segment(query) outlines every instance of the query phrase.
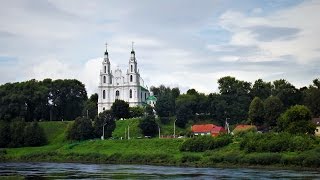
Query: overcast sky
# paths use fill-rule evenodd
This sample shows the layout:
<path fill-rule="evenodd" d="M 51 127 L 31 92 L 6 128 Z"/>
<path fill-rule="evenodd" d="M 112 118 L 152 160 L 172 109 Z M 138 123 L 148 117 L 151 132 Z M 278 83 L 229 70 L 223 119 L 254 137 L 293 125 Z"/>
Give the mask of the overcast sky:
<path fill-rule="evenodd" d="M 178 86 L 183 92 L 192 87 L 203 93 L 217 92 L 218 87 L 217 79 L 229 75 L 241 80 L 253 82 L 259 78 L 268 81 L 284 78 L 296 86 L 301 87 L 311 84 L 313 79 L 320 78 L 320 1 L 282 0 L 261 0 L 249 1 L 241 0 L 201 1 L 173 0 L 130 0 L 126 1 L 86 0 L 31 0 L 9 1 L 1 0 L 0 15 L 0 83 L 49 78 L 55 79 L 77 78 L 85 84 L 89 94 L 96 92 L 99 80 L 99 72 L 107 41 L 110 60 L 114 69 L 117 65 L 124 71 L 127 67 L 130 56 L 131 42 L 135 42 L 134 46 L 141 76 L 149 87 L 161 85 Z"/>

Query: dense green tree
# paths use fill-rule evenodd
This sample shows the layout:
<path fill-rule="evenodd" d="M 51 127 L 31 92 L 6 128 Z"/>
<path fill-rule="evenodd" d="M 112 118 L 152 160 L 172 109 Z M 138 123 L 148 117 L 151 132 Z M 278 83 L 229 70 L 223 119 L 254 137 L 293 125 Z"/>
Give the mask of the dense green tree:
<path fill-rule="evenodd" d="M 148 115 L 154 115 L 153 107 L 149 105 L 146 105 L 145 108 L 145 114 Z"/>
<path fill-rule="evenodd" d="M 305 89 L 304 92 L 304 104 L 311 110 L 313 117 L 320 117 L 320 81 L 319 79 L 315 79 L 314 81 L 313 79 L 313 85 L 310 85 L 309 88 Z"/>
<path fill-rule="evenodd" d="M 10 128 L 11 142 L 9 143 L 9 147 L 22 147 L 24 144 L 24 129 L 26 125 L 25 122 L 20 119 L 16 119 L 10 124 Z"/>
<path fill-rule="evenodd" d="M 255 81 L 253 85 L 252 89 L 250 93 L 252 97 L 258 97 L 263 100 L 267 98 L 271 95 L 272 85 L 270 82 L 265 82 L 261 79 L 259 79 Z"/>
<path fill-rule="evenodd" d="M 9 123 L 4 121 L 0 121 L 0 148 L 4 148 L 8 146 L 11 140 L 10 129 L 10 125 Z"/>
<path fill-rule="evenodd" d="M 156 113 L 158 114 L 161 119 L 161 120 L 163 123 L 167 123 L 167 121 L 169 118 L 169 117 L 174 115 L 175 113 L 175 102 L 174 98 L 173 98 L 171 93 L 166 93 L 159 96 L 158 96 L 156 105 L 155 106 Z"/>
<path fill-rule="evenodd" d="M 44 145 L 47 143 L 47 139 L 45 134 L 43 130 L 38 124 L 37 122 L 32 122 L 27 124 L 26 125 L 23 132 L 24 140 L 24 146 L 39 146 Z"/>
<path fill-rule="evenodd" d="M 112 110 L 113 115 L 116 119 L 125 118 L 126 118 L 130 117 L 129 106 L 130 105 L 126 102 L 122 100 L 118 100 L 118 99 L 112 104 L 111 108 L 111 112 Z"/>
<path fill-rule="evenodd" d="M 144 108 L 140 106 L 136 106 L 134 107 L 129 107 L 130 115 L 130 117 L 139 117 L 143 116 L 144 112 Z"/>
<path fill-rule="evenodd" d="M 270 96 L 264 101 L 265 117 L 266 122 L 268 125 L 273 127 L 276 126 L 277 120 L 282 112 L 283 112 L 283 105 L 280 99 L 276 96 Z"/>
<path fill-rule="evenodd" d="M 273 82 L 272 96 L 273 95 L 279 97 L 283 104 L 285 109 L 286 109 L 291 106 L 299 104 L 301 104 L 302 100 L 302 92 L 300 92 L 297 88 L 287 81 L 283 79 L 281 79 Z"/>
<path fill-rule="evenodd" d="M 85 103 L 83 110 L 83 115 L 86 116 L 88 115 L 89 119 L 93 119 L 92 120 L 97 116 L 98 110 L 98 95 L 96 92 L 94 95 L 93 93 L 90 97 Z"/>
<path fill-rule="evenodd" d="M 171 89 L 173 90 L 171 90 L 173 98 L 176 99 L 180 94 L 180 89 L 177 87 L 173 88 Z"/>
<path fill-rule="evenodd" d="M 158 132 L 158 126 L 155 120 L 155 119 L 154 115 L 147 115 L 140 121 L 139 126 L 142 131 L 142 133 L 146 136 L 150 136 L 154 137 Z"/>
<path fill-rule="evenodd" d="M 312 123 L 311 118 L 311 113 L 309 109 L 305 106 L 301 105 L 296 105 L 291 107 L 283 113 L 280 117 L 277 122 L 277 127 L 279 131 L 282 131 L 287 132 L 293 134 L 314 134 L 316 128 L 314 124 Z"/>
<path fill-rule="evenodd" d="M 176 116 L 176 125 L 179 127 L 184 128 L 185 126 L 188 122 L 188 120 L 193 118 L 192 110 L 190 106 L 188 104 L 184 104 L 178 107 L 180 108 L 177 109 Z"/>
<path fill-rule="evenodd" d="M 95 137 L 100 138 L 103 134 L 103 125 L 105 125 L 104 130 L 104 138 L 108 138 L 112 136 L 112 133 L 116 127 L 115 119 L 111 111 L 109 110 L 107 110 L 102 112 L 95 118 L 94 125 L 94 133 Z"/>
<path fill-rule="evenodd" d="M 264 106 L 263 102 L 259 97 L 255 97 L 250 104 L 249 108 L 249 112 L 248 115 L 250 120 L 252 124 L 259 126 L 261 126 L 264 122 L 265 113 L 264 110 Z"/>
<path fill-rule="evenodd" d="M 68 129 L 67 134 L 67 139 L 72 140 L 76 140 L 80 141 L 81 140 L 85 140 L 93 138 L 94 136 L 93 128 L 92 123 L 88 118 L 84 117 L 79 117 L 75 119 L 75 120 Z"/>
<path fill-rule="evenodd" d="M 251 89 L 251 84 L 248 82 L 238 80 L 233 77 L 228 76 L 224 77 L 223 77 L 218 80 L 220 94 L 221 96 L 221 100 L 225 103 L 226 107 L 224 113 L 223 119 L 228 118 L 230 118 L 230 123 L 232 124 L 239 121 L 246 119 L 247 119 L 248 112 L 249 108 L 249 105 L 251 101 L 250 93 Z"/>

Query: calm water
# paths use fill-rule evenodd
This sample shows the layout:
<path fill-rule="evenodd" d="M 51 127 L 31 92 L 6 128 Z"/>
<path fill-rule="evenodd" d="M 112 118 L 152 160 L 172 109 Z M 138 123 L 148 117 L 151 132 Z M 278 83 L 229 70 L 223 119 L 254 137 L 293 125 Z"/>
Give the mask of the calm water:
<path fill-rule="evenodd" d="M 312 171 L 275 170 L 247 169 L 249 168 L 236 168 L 232 169 L 226 168 L 188 168 L 160 166 L 138 165 L 119 165 L 97 164 L 66 163 L 0 163 L 0 179 L 5 176 L 11 176 L 16 177 L 20 176 L 29 179 L 197 179 L 255 179 L 320 179 L 320 172 Z"/>

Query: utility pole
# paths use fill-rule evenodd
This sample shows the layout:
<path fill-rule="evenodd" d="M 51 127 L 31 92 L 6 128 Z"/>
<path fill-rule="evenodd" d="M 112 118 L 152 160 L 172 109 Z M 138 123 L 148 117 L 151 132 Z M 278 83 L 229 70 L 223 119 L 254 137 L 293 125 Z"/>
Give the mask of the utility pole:
<path fill-rule="evenodd" d="M 174 139 L 176 137 L 176 133 L 175 124 L 177 119 L 175 119 L 174 122 Z"/>
<path fill-rule="evenodd" d="M 159 125 L 158 124 L 159 134 L 159 140 L 160 138 L 161 130 Z"/>
<path fill-rule="evenodd" d="M 124 139 L 126 139 L 127 135 L 127 128 L 125 128 L 125 134 Z"/>

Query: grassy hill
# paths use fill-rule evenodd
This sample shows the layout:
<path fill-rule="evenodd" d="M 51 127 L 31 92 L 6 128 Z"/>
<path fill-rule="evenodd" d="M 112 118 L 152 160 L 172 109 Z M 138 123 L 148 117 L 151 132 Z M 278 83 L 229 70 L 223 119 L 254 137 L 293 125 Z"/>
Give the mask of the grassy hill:
<path fill-rule="evenodd" d="M 63 143 L 66 139 L 65 133 L 69 124 L 72 122 L 70 121 L 63 121 L 65 122 L 57 121 L 49 121 L 45 122 L 41 122 L 39 123 L 40 127 L 42 127 L 46 135 L 48 142 L 48 144 L 54 144 Z"/>

